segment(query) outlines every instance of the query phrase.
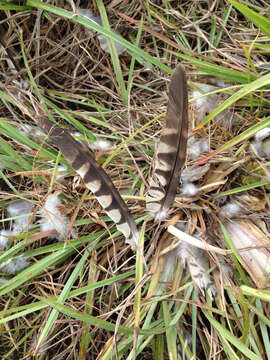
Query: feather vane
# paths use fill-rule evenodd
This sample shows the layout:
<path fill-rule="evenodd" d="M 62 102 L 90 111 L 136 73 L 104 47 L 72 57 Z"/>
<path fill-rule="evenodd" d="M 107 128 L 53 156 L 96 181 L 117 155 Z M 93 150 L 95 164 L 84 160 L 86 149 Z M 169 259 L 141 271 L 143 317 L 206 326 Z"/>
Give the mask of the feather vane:
<path fill-rule="evenodd" d="M 170 84 L 166 120 L 166 124 L 162 131 L 161 137 L 155 153 L 152 177 L 151 176 L 148 192 L 146 196 L 146 206 L 149 213 L 157 220 L 161 220 L 165 218 L 170 207 L 175 198 L 177 187 L 179 183 L 180 173 L 181 169 L 185 163 L 188 132 L 188 98 L 186 76 L 183 68 L 180 64 L 174 72 Z"/>
<path fill-rule="evenodd" d="M 38 116 L 37 120 L 41 129 L 47 134 L 52 141 L 60 150 L 73 169 L 81 176 L 87 188 L 91 190 L 100 204 L 107 214 L 115 223 L 118 230 L 124 234 L 127 243 L 131 245 L 133 249 L 136 249 L 139 235 L 136 225 L 133 218 L 128 209 L 126 204 L 115 187 L 107 173 L 105 171 L 88 152 L 86 148 L 73 138 L 68 131 L 59 127 L 52 122 L 45 116 Z"/>

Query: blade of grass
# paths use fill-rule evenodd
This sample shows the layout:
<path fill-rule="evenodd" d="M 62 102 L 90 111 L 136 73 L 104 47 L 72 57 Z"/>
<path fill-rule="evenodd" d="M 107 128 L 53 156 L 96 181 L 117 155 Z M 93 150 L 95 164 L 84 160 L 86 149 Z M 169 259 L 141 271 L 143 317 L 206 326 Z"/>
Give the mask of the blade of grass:
<path fill-rule="evenodd" d="M 148 122 L 140 128 L 137 130 L 130 136 L 118 146 L 116 150 L 109 156 L 103 164 L 103 167 L 106 168 L 113 158 L 119 153 L 122 148 L 126 146 L 126 144 L 136 136 L 139 134 L 146 128 L 154 122 L 160 118 L 164 116 L 164 114 L 160 114 L 153 119 Z"/>
<path fill-rule="evenodd" d="M 0 118 L 0 126 L 1 132 L 2 132 L 7 136 L 14 140 L 15 140 L 20 144 L 24 144 L 29 147 L 39 152 L 40 156 L 48 158 L 55 160 L 56 156 L 51 152 L 45 149 L 38 144 L 33 141 L 17 130 L 17 128 L 7 122 L 3 119 Z"/>
<path fill-rule="evenodd" d="M 263 340 L 264 348 L 266 352 L 267 355 L 267 359 L 270 359 L 270 347 L 269 332 L 267 328 L 267 325 L 260 317 L 259 321 L 259 325 L 260 327 Z M 262 304 L 262 302 L 258 299 L 256 299 L 256 307 L 263 315 L 264 310 Z"/>
<path fill-rule="evenodd" d="M 134 316 L 135 314 L 134 323 L 134 329 L 133 350 L 133 359 L 135 360 L 136 358 L 136 352 L 138 335 L 140 327 L 141 304 L 141 286 L 139 286 L 143 276 L 143 263 L 144 253 L 143 251 L 144 247 L 144 243 L 145 227 L 147 220 L 145 220 L 142 226 L 139 238 L 139 245 L 137 249 L 136 256 L 136 286 L 138 286 L 138 288 L 135 296 L 134 309 Z"/>
<path fill-rule="evenodd" d="M 244 267 L 244 264 L 242 259 L 234 245 L 224 225 L 219 221 L 224 237 L 227 247 L 233 251 L 234 252 L 230 255 L 234 263 L 243 282 L 243 283 L 247 284 L 249 283 L 247 278 L 240 264 Z"/>
<path fill-rule="evenodd" d="M 225 150 L 226 150 L 247 139 L 251 137 L 256 133 L 266 127 L 270 127 L 270 116 L 268 117 L 257 124 L 253 126 L 246 130 L 242 133 L 226 143 L 216 150 L 212 152 L 195 163 L 196 166 L 204 163 L 211 158 Z M 266 185 L 266 183 L 262 181 L 262 184 Z M 253 183 L 252 185 L 249 186 L 253 186 Z"/>
<path fill-rule="evenodd" d="M 70 294 L 71 288 L 76 280 L 79 274 L 82 270 L 91 250 L 92 246 L 88 247 L 90 248 L 84 251 L 84 253 L 69 277 L 61 293 L 58 297 L 57 299 L 57 303 L 64 304 Z M 52 309 L 52 310 L 49 317 L 46 321 L 45 325 L 39 337 L 36 347 L 37 348 L 46 340 L 56 321 L 58 317 L 59 313 L 56 309 Z"/>
<path fill-rule="evenodd" d="M 84 360 L 90 343 L 91 342 L 93 343 L 94 339 L 93 334 L 90 332 L 86 323 L 82 323 L 82 332 L 79 351 L 78 360 Z M 97 281 L 98 274 L 97 265 L 97 257 L 95 252 L 92 252 L 91 257 L 89 262 L 88 283 L 89 284 L 95 284 Z M 85 302 L 85 306 L 84 311 L 90 314 L 91 316 L 95 305 L 95 291 L 93 290 L 94 291 L 89 291 L 86 295 Z"/>
<path fill-rule="evenodd" d="M 19 11 L 29 10 L 31 8 L 28 6 L 24 6 L 12 4 L 9 3 L 4 1 L 0 1 L 6 3 L 6 5 L 0 5 L 0 10 L 7 11 L 7 10 L 12 11 L 12 10 Z"/>
<path fill-rule="evenodd" d="M 72 318 L 83 321 L 94 326 L 110 331 L 115 332 L 115 324 L 103 320 L 97 317 L 92 316 L 88 314 L 81 313 L 68 306 L 60 304 L 53 300 L 49 299 L 45 299 L 44 302 L 51 306 L 55 308 L 60 312 Z M 153 331 L 156 334 L 163 333 L 165 329 L 161 328 L 149 330 L 139 330 L 139 333 L 145 335 L 152 335 Z M 125 335 L 133 334 L 134 330 L 132 327 L 128 328 L 120 325 L 118 327 L 118 332 Z"/>
<path fill-rule="evenodd" d="M 130 105 L 130 97 L 132 85 L 132 80 L 134 69 L 135 61 L 136 59 L 134 55 L 133 54 L 131 59 L 130 66 L 130 67 L 127 86 L 128 104 L 128 108 Z M 138 32 L 136 38 L 135 45 L 138 46 L 139 46 L 142 30 L 143 18 L 141 18 L 141 19 Z"/>
<path fill-rule="evenodd" d="M 242 285 L 240 288 L 244 295 L 250 296 L 258 298 L 263 301 L 270 302 L 270 291 L 268 290 L 264 290 L 252 288 L 246 285 Z"/>
<path fill-rule="evenodd" d="M 11 190 L 14 194 L 19 195 L 19 193 L 16 188 L 12 185 L 8 179 L 4 174 L 0 168 L 0 176 Z"/>
<path fill-rule="evenodd" d="M 171 320 L 171 316 L 169 310 L 168 303 L 164 301 L 163 303 L 162 301 L 162 310 L 166 331 L 167 346 L 169 357 L 170 360 L 177 360 L 177 353 L 176 344 L 177 334 L 175 326 L 170 326 Z"/>
<path fill-rule="evenodd" d="M 207 62 L 208 61 L 203 61 L 195 58 L 195 56 L 193 57 L 174 52 L 174 54 L 180 58 L 188 61 L 194 64 L 198 69 L 199 70 L 209 75 L 216 77 L 221 78 L 228 82 L 235 82 L 240 84 L 244 84 L 248 83 L 250 79 L 252 80 L 256 80 L 256 76 L 247 72 L 243 72 L 226 68 L 222 66 Z"/>
<path fill-rule="evenodd" d="M 255 354 L 244 344 L 229 331 L 222 325 L 213 317 L 212 317 L 208 311 L 202 310 L 204 314 L 207 318 L 210 323 L 214 328 L 217 332 L 220 338 L 224 338 L 234 345 L 238 350 L 244 354 L 244 356 L 251 360 L 258 360 L 262 359 Z"/>
<path fill-rule="evenodd" d="M 233 104 L 238 100 L 251 93 L 252 92 L 268 85 L 270 85 L 270 74 L 267 74 L 250 83 L 245 85 L 230 97 L 227 99 L 221 104 L 198 125 L 194 130 L 195 131 L 199 130 L 200 129 L 212 119 L 222 111 L 229 107 L 229 106 Z"/>
<path fill-rule="evenodd" d="M 24 158 L 26 157 L 21 156 L 18 151 L 15 151 L 8 143 L 8 142 L 1 138 L 0 139 L 0 150 L 2 150 L 4 154 L 8 155 L 11 159 L 15 160 L 22 170 L 28 170 L 28 171 L 32 170 L 32 165 Z"/>
<path fill-rule="evenodd" d="M 223 21 L 222 26 L 220 26 L 217 32 L 217 35 L 214 42 L 214 47 L 218 47 L 224 31 L 223 29 L 226 28 L 227 23 L 232 9 L 233 8 L 231 4 L 226 10 L 224 15 L 223 17 Z"/>
<path fill-rule="evenodd" d="M 31 6 L 31 7 L 47 11 L 56 15 L 72 20 L 104 35 L 113 40 L 118 42 L 134 53 L 135 55 L 144 59 L 157 66 L 164 71 L 170 74 L 173 72 L 170 68 L 155 58 L 149 55 L 135 45 L 132 44 L 115 33 L 111 32 L 104 28 L 91 21 L 86 19 L 79 15 L 43 2 L 38 0 L 27 0 L 27 6 Z"/>
<path fill-rule="evenodd" d="M 229 191 L 220 192 L 219 194 L 213 195 L 213 198 L 217 198 L 219 197 L 226 196 L 238 193 L 245 191 L 247 191 L 256 188 L 265 186 L 270 184 L 270 181 L 266 180 L 268 181 L 257 182 L 247 185 L 243 186 L 228 190 Z"/>
<path fill-rule="evenodd" d="M 48 304 L 43 301 L 38 301 L 34 303 L 21 306 L 15 308 L 13 307 L 0 312 L 0 324 L 3 324 L 12 320 L 17 319 L 21 317 L 42 309 L 48 307 Z M 131 277 L 129 276 L 134 276 L 134 271 L 128 271 L 128 272 L 100 281 L 88 285 L 72 291 L 68 294 L 68 299 L 71 299 L 80 295 L 86 294 L 90 291 L 101 288 L 107 285 L 111 285 L 116 282 Z M 56 301 L 56 297 L 53 297 L 50 299 Z M 14 315 L 9 315 L 14 313 Z"/>
<path fill-rule="evenodd" d="M 119 88 L 119 92 L 122 98 L 123 103 L 127 106 L 128 104 L 128 97 L 127 90 L 125 84 L 121 67 L 118 54 L 116 50 L 115 44 L 114 40 L 113 42 L 110 38 L 107 38 L 107 41 L 111 58 L 114 70 L 118 84 Z M 102 21 L 102 23 L 105 29 L 111 33 L 110 25 L 108 19 L 105 7 L 102 0 L 96 0 L 96 2 Z"/>
<path fill-rule="evenodd" d="M 45 103 L 45 104 L 54 109 L 56 113 L 58 113 L 61 117 L 62 118 L 66 120 L 71 124 L 77 129 L 84 134 L 87 134 L 88 138 L 89 136 L 90 141 L 96 141 L 96 139 L 95 135 L 80 122 L 66 112 L 60 109 L 59 107 L 49 100 L 45 98 L 44 97 Z"/>
<path fill-rule="evenodd" d="M 247 18 L 264 33 L 269 36 L 270 36 L 270 20 L 254 11 L 250 9 L 246 6 L 238 2 L 233 0 L 229 0 L 229 2 Z"/>

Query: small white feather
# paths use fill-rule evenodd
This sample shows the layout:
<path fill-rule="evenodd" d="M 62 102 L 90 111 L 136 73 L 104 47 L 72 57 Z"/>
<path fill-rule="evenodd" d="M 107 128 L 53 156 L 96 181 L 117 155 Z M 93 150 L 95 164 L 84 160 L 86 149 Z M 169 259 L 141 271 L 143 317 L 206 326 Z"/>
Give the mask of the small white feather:
<path fill-rule="evenodd" d="M 203 294 L 207 293 L 212 300 L 216 293 L 216 289 L 211 277 L 207 272 L 209 268 L 204 252 L 200 249 L 189 244 L 185 242 L 181 242 L 179 246 L 177 247 L 176 252 L 178 257 L 184 266 L 188 266 L 191 276 L 193 280 Z"/>
<path fill-rule="evenodd" d="M 10 259 L 0 265 L 0 270 L 5 273 L 13 275 L 27 267 L 30 263 L 27 259 L 29 257 L 22 256 L 18 256 L 18 257 Z"/>
<path fill-rule="evenodd" d="M 69 220 L 60 212 L 61 199 L 60 201 L 59 197 L 55 194 L 51 194 L 47 198 L 43 207 L 41 210 L 42 219 L 41 228 L 41 232 L 50 231 L 55 231 L 59 234 L 56 236 L 51 235 L 51 238 L 57 238 L 60 240 L 64 240 L 68 235 L 70 224 Z M 73 228 L 71 233 L 72 237 L 76 237 L 76 232 Z"/>
<path fill-rule="evenodd" d="M 191 138 L 188 142 L 187 149 L 187 153 L 189 158 L 194 160 L 198 158 L 199 157 L 201 153 L 205 153 L 209 152 L 210 149 L 209 144 L 207 139 L 200 139 L 196 140 L 193 138 Z"/>
<path fill-rule="evenodd" d="M 265 127 L 267 128 L 264 128 L 259 131 L 254 135 L 256 136 L 254 136 L 256 141 L 261 141 L 265 139 L 266 137 L 270 136 L 270 127 Z"/>
<path fill-rule="evenodd" d="M 188 168 L 183 169 L 180 176 L 180 183 L 185 183 L 192 182 L 196 181 L 200 179 L 208 172 L 210 168 L 210 164 L 206 164 L 202 166 L 199 166 Z"/>
<path fill-rule="evenodd" d="M 39 341 L 39 336 L 35 335 L 34 334 L 32 345 L 34 349 L 34 353 L 33 356 L 35 354 L 39 356 L 45 355 L 50 346 L 50 341 L 49 341 L 46 339 L 38 346 Z M 37 345 L 38 347 L 38 349 L 37 350 Z"/>
<path fill-rule="evenodd" d="M 0 287 L 7 283 L 8 281 L 8 280 L 4 278 L 0 278 Z"/>
<path fill-rule="evenodd" d="M 181 190 L 181 194 L 185 196 L 195 196 L 198 192 L 199 191 L 197 187 L 197 186 L 192 183 L 185 183 L 182 188 Z"/>
<path fill-rule="evenodd" d="M 167 218 L 168 214 L 167 212 L 163 210 L 163 211 L 158 212 L 155 217 L 155 221 L 157 222 L 165 220 Z"/>
<path fill-rule="evenodd" d="M 17 201 L 8 205 L 7 208 L 7 212 L 10 217 L 14 218 L 13 229 L 14 236 L 15 235 L 17 235 L 28 230 L 30 223 L 30 219 L 32 215 L 33 207 L 33 206 L 30 202 L 22 200 L 23 201 Z"/>
<path fill-rule="evenodd" d="M 99 25 L 102 25 L 102 20 L 99 16 L 95 16 L 92 12 L 91 10 L 78 8 L 77 10 L 78 14 Z M 101 47 L 105 52 L 110 53 L 108 42 L 106 36 L 105 36 L 102 34 L 98 35 L 98 37 Z M 123 53 L 126 49 L 127 48 L 115 40 L 114 43 L 117 53 L 119 54 Z M 121 35 L 116 31 L 112 30 L 112 32 L 118 35 Z"/>
<path fill-rule="evenodd" d="M 67 172 L 67 166 L 65 165 L 59 165 L 57 168 L 56 172 L 56 176 L 55 177 L 57 181 L 58 179 L 58 181 L 63 179 L 68 175 Z"/>
<path fill-rule="evenodd" d="M 20 125 L 17 130 L 25 136 L 29 138 L 37 136 L 42 136 L 43 134 L 41 130 L 37 127 L 33 127 L 33 126 L 26 124 L 22 124 L 24 125 Z"/>
<path fill-rule="evenodd" d="M 90 146 L 91 150 L 101 150 L 106 151 L 112 147 L 112 145 L 109 141 L 105 140 L 102 140 L 100 139 L 92 143 L 89 143 L 89 148 Z"/>
<path fill-rule="evenodd" d="M 236 217 L 242 214 L 240 213 L 243 213 L 243 210 L 241 206 L 235 202 L 231 201 L 233 202 L 230 202 L 221 207 L 220 210 L 219 214 L 220 216 L 226 218 L 224 217 L 231 218 Z"/>
<path fill-rule="evenodd" d="M 13 231 L 5 230 L 4 229 L 0 231 L 0 249 L 6 249 L 10 241 L 11 236 L 13 236 L 17 235 L 12 232 Z"/>

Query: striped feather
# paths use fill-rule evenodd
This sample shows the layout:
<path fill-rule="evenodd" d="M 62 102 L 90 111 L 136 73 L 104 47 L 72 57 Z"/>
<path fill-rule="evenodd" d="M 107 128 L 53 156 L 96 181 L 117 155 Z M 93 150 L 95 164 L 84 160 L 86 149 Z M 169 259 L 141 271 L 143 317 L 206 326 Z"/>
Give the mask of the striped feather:
<path fill-rule="evenodd" d="M 188 132 L 188 98 L 186 77 L 183 67 L 179 65 L 174 72 L 171 81 L 169 91 L 169 96 L 166 119 L 166 126 L 163 128 L 160 140 L 155 153 L 153 171 L 148 192 L 146 196 L 146 207 L 150 214 L 157 220 L 161 220 L 165 218 L 170 207 L 175 198 L 177 187 L 179 183 L 181 169 L 185 163 Z"/>
<path fill-rule="evenodd" d="M 91 190 L 106 213 L 115 223 L 118 230 L 124 234 L 127 243 L 128 243 L 135 249 L 138 242 L 138 233 L 136 225 L 133 218 L 129 212 L 127 206 L 121 197 L 118 191 L 113 184 L 109 176 L 99 164 L 91 156 L 85 147 L 84 147 L 70 135 L 68 131 L 59 127 L 53 123 L 45 116 L 39 116 L 37 120 L 41 129 L 47 134 L 52 141 L 61 151 L 63 155 L 73 168 L 82 178 L 87 188 Z"/>

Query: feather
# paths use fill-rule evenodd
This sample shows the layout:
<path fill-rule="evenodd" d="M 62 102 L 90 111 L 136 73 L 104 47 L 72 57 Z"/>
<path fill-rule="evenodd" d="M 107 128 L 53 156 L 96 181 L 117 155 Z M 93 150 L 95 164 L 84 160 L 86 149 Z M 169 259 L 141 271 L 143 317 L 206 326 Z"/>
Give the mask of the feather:
<path fill-rule="evenodd" d="M 166 125 L 162 131 L 161 137 L 155 153 L 153 171 L 150 181 L 149 188 L 146 198 L 146 207 L 150 214 L 157 220 L 161 220 L 165 218 L 170 207 L 175 197 L 181 169 L 185 163 L 188 132 L 188 100 L 186 76 L 183 67 L 179 65 L 174 72 L 172 78 L 170 85 L 166 119 Z"/>
<path fill-rule="evenodd" d="M 84 147 L 70 135 L 68 131 L 59 127 L 52 122 L 45 116 L 36 117 L 40 127 L 49 137 L 52 141 L 61 151 L 63 155 L 72 167 L 82 178 L 87 188 L 93 192 L 100 204 L 107 214 L 115 223 L 118 230 L 124 234 L 127 243 L 129 243 L 135 250 L 138 243 L 138 233 L 136 225 L 125 203 L 118 192 L 107 173 L 103 169 L 88 152 L 86 148 Z"/>

